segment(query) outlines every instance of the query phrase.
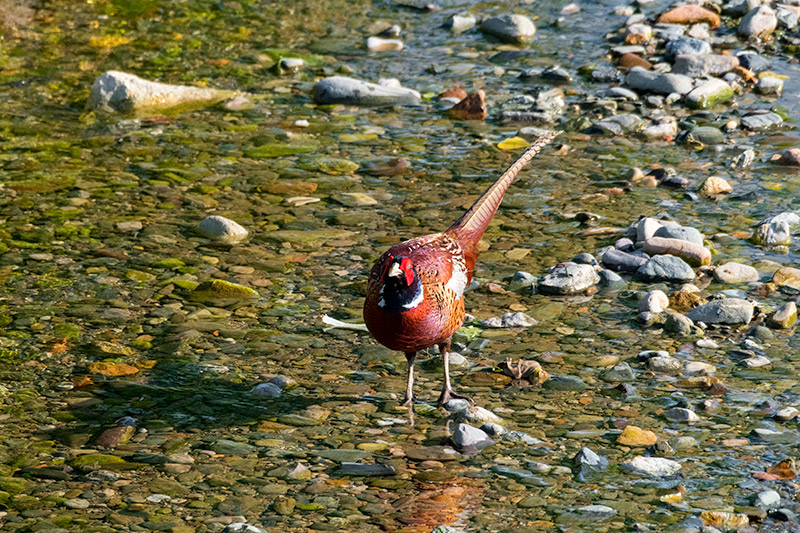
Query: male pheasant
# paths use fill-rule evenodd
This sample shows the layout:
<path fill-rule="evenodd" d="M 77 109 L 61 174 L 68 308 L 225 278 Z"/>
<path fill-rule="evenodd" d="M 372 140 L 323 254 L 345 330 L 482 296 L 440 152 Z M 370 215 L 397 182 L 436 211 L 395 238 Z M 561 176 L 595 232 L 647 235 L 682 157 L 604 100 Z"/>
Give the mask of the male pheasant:
<path fill-rule="evenodd" d="M 499 206 L 507 189 L 524 166 L 546 145 L 561 132 L 551 132 L 540 136 L 460 218 L 446 231 L 409 240 L 391 247 L 374 263 L 369 277 L 363 314 L 367 327 L 378 342 L 391 349 L 404 352 L 408 362 L 408 373 L 405 401 L 406 406 L 413 405 L 413 367 L 417 352 L 438 344 L 444 364 L 444 382 L 438 401 L 441 405 L 455 398 L 467 398 L 455 394 L 450 381 L 448 355 L 452 336 L 462 325 L 465 317 L 464 292 L 471 281 L 478 252 L 478 243 Z"/>

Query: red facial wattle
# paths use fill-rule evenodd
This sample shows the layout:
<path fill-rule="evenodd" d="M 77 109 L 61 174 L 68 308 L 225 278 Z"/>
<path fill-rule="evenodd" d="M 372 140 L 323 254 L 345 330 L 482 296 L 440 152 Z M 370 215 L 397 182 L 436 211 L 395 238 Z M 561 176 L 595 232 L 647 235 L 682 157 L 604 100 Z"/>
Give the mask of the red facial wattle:
<path fill-rule="evenodd" d="M 408 258 L 403 258 L 400 264 L 400 268 L 404 273 L 407 286 L 411 286 L 414 278 L 414 273 L 412 269 L 412 261 Z"/>

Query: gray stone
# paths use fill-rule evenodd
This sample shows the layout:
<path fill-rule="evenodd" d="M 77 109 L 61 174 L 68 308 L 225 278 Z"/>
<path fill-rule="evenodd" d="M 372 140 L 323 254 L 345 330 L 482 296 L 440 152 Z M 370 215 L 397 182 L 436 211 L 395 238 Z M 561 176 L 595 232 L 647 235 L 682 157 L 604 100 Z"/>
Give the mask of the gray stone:
<path fill-rule="evenodd" d="M 661 227 L 656 230 L 653 236 L 667 238 L 673 238 L 694 243 L 701 246 L 703 245 L 703 236 L 697 229 L 690 227 L 686 227 L 669 224 Z"/>
<path fill-rule="evenodd" d="M 198 231 L 204 236 L 208 238 L 231 244 L 239 242 L 245 239 L 249 235 L 249 231 L 234 221 L 221 216 L 214 215 L 204 218 L 198 225 Z"/>
<path fill-rule="evenodd" d="M 723 75 L 739 65 L 739 60 L 734 56 L 730 55 L 708 54 L 702 55 L 676 55 L 672 70 L 673 73 L 688 76 L 692 78 L 699 78 L 710 75 L 713 76 L 719 76 Z"/>
<path fill-rule="evenodd" d="M 490 422 L 488 422 L 481 425 L 480 429 L 484 432 L 490 436 L 495 437 L 500 437 L 507 433 L 506 428 L 499 424 Z"/>
<path fill-rule="evenodd" d="M 672 281 L 681 282 L 690 281 L 695 278 L 695 274 L 691 267 L 684 261 L 678 257 L 665 255 L 658 255 L 651 258 L 636 271 L 636 277 L 644 281 Z"/>
<path fill-rule="evenodd" d="M 550 376 L 551 378 L 543 383 L 542 387 L 549 390 L 570 391 L 578 391 L 585 390 L 587 387 L 586 383 L 581 379 L 575 376 L 563 375 Z"/>
<path fill-rule="evenodd" d="M 617 514 L 616 510 L 608 506 L 597 504 L 580 507 L 576 512 L 580 517 L 586 520 L 596 521 L 600 521 L 608 519 Z"/>
<path fill-rule="evenodd" d="M 447 19 L 443 25 L 444 28 L 449 29 L 452 33 L 457 34 L 462 33 L 476 26 L 477 20 L 474 15 L 467 13 L 453 15 Z"/>
<path fill-rule="evenodd" d="M 793 419 L 799 416 L 800 412 L 797 408 L 791 407 L 785 407 L 787 408 L 780 409 L 775 415 L 777 419 L 785 422 Z"/>
<path fill-rule="evenodd" d="M 316 103 L 325 105 L 330 104 L 346 104 L 372 106 L 397 105 L 415 105 L 420 103 L 420 93 L 409 88 L 384 86 L 347 77 L 333 76 L 320 81 L 313 87 L 313 95 Z"/>
<path fill-rule="evenodd" d="M 479 429 L 464 423 L 457 425 L 452 438 L 456 448 L 462 451 L 478 451 L 495 443 L 486 433 Z"/>
<path fill-rule="evenodd" d="M 321 450 L 314 453 L 318 456 L 338 463 L 361 461 L 370 455 L 369 451 L 357 449 L 328 449 L 326 450 Z"/>
<path fill-rule="evenodd" d="M 690 37 L 681 37 L 667 43 L 665 50 L 665 59 L 672 63 L 678 55 L 695 55 L 710 54 L 712 51 L 710 44 L 703 40 Z"/>
<path fill-rule="evenodd" d="M 718 78 L 710 78 L 688 93 L 685 98 L 687 106 L 694 109 L 706 109 L 727 101 L 733 98 L 734 94 L 733 88 L 724 81 Z"/>
<path fill-rule="evenodd" d="M 742 17 L 750 11 L 760 5 L 761 0 L 731 0 L 725 4 L 722 10 L 723 14 L 735 18 Z"/>
<path fill-rule="evenodd" d="M 526 289 L 537 283 L 537 277 L 531 274 L 526 272 L 518 271 L 513 275 L 509 284 L 508 289 L 514 291 L 518 291 L 522 289 Z"/>
<path fill-rule="evenodd" d="M 734 262 L 729 262 L 717 267 L 714 271 L 714 275 L 717 280 L 723 283 L 735 284 L 738 283 L 755 282 L 759 280 L 760 276 L 757 270 L 751 266 Z"/>
<path fill-rule="evenodd" d="M 660 290 L 652 290 L 645 294 L 638 302 L 638 308 L 639 312 L 661 313 L 667 309 L 669 305 L 669 300 L 666 294 Z"/>
<path fill-rule="evenodd" d="M 757 494 L 753 501 L 754 506 L 764 509 L 774 509 L 780 507 L 781 498 L 779 493 L 774 490 L 766 490 Z"/>
<path fill-rule="evenodd" d="M 80 498 L 76 498 L 72 499 L 69 499 L 63 502 L 66 508 L 73 509 L 85 509 L 89 508 L 90 504 L 88 500 Z"/>
<path fill-rule="evenodd" d="M 776 77 L 768 77 L 770 76 L 759 79 L 755 88 L 759 94 L 770 96 L 779 96 L 782 94 L 784 86 L 784 80 Z"/>
<path fill-rule="evenodd" d="M 643 242 L 653 237 L 658 230 L 663 227 L 662 223 L 655 219 L 646 216 L 632 225 L 635 229 L 637 242 Z"/>
<path fill-rule="evenodd" d="M 684 373 L 688 375 L 701 374 L 714 374 L 716 371 L 716 367 L 710 364 L 698 361 L 687 362 L 684 369 Z"/>
<path fill-rule="evenodd" d="M 760 368 L 771 364 L 771 360 L 763 355 L 754 355 L 743 360 L 742 361 L 742 365 L 748 368 Z"/>
<path fill-rule="evenodd" d="M 282 391 L 280 387 L 273 383 L 267 382 L 269 383 L 262 383 L 255 386 L 251 391 L 252 395 L 271 398 L 278 398 L 281 394 Z"/>
<path fill-rule="evenodd" d="M 583 447 L 576 455 L 573 459 L 574 468 L 573 470 L 579 481 L 586 481 L 593 474 L 605 470 L 609 465 L 608 459 L 599 455 L 587 447 Z"/>
<path fill-rule="evenodd" d="M 690 409 L 676 407 L 669 409 L 664 412 L 664 415 L 669 421 L 691 423 L 699 421 L 700 419 L 696 413 Z"/>
<path fill-rule="evenodd" d="M 522 312 L 510 313 L 505 314 L 500 317 L 492 317 L 481 322 L 484 327 L 501 328 L 508 328 L 529 327 L 537 324 L 538 321 Z"/>
<path fill-rule="evenodd" d="M 753 9 L 742 18 L 737 31 L 739 36 L 748 40 L 763 39 L 767 37 L 776 29 L 778 22 L 775 12 L 768 5 L 762 5 Z"/>
<path fill-rule="evenodd" d="M 775 12 L 779 25 L 786 30 L 794 30 L 798 25 L 798 15 L 795 11 L 783 6 L 776 6 Z"/>
<path fill-rule="evenodd" d="M 635 90 L 639 90 L 668 95 L 674 93 L 682 95 L 689 93 L 693 87 L 692 79 L 686 76 L 675 74 L 665 74 L 646 70 L 641 67 L 635 67 L 630 70 L 626 80 L 627 86 Z"/>
<path fill-rule="evenodd" d="M 608 382 L 629 382 L 634 380 L 635 378 L 633 371 L 629 365 L 625 362 L 620 362 L 610 369 L 603 372 L 601 379 Z"/>
<path fill-rule="evenodd" d="M 542 278 L 539 285 L 539 290 L 544 294 L 566 295 L 577 294 L 596 284 L 599 279 L 593 267 L 589 265 L 581 264 L 575 264 L 571 265 L 556 267 L 547 275 Z"/>
<path fill-rule="evenodd" d="M 669 313 L 664 324 L 664 331 L 675 334 L 680 337 L 686 337 L 698 333 L 698 329 L 689 318 L 677 312 Z"/>
<path fill-rule="evenodd" d="M 631 473 L 641 475 L 646 475 L 654 477 L 660 477 L 673 475 L 679 471 L 681 467 L 680 463 L 669 459 L 654 457 L 637 456 L 631 460 L 621 465 L 623 469 Z"/>
<path fill-rule="evenodd" d="M 766 428 L 757 428 L 752 431 L 750 435 L 754 440 L 766 442 L 774 444 L 794 444 L 800 441 L 800 433 L 795 430 L 788 430 L 782 431 Z"/>
<path fill-rule="evenodd" d="M 740 63 L 740 65 L 756 73 L 759 73 L 769 69 L 772 66 L 769 60 L 752 51 L 744 51 L 736 56 Z"/>
<path fill-rule="evenodd" d="M 579 264 L 585 264 L 595 266 L 599 263 L 597 261 L 591 254 L 583 252 L 585 253 L 580 253 L 575 256 L 572 261 Z"/>
<path fill-rule="evenodd" d="M 343 475 L 379 476 L 384 475 L 393 475 L 397 473 L 393 466 L 384 464 L 369 464 L 353 462 L 342 462 L 340 466 L 339 472 Z"/>
<path fill-rule="evenodd" d="M 602 254 L 601 259 L 604 265 L 617 271 L 630 272 L 635 272 L 647 262 L 649 257 L 645 255 L 631 254 L 611 248 L 609 248 Z"/>
<path fill-rule="evenodd" d="M 619 114 L 601 120 L 596 123 L 596 126 L 606 133 L 610 133 L 614 135 L 622 135 L 638 131 L 643 128 L 643 119 L 636 115 L 632 114 Z"/>
<path fill-rule="evenodd" d="M 627 283 L 624 279 L 614 272 L 610 270 L 604 269 L 597 273 L 600 280 L 599 285 L 602 287 L 613 290 L 621 289 L 627 285 Z"/>
<path fill-rule="evenodd" d="M 788 222 L 784 220 L 770 220 L 760 224 L 756 229 L 753 236 L 753 241 L 757 244 L 767 246 L 787 246 L 791 245 L 791 228 Z"/>
<path fill-rule="evenodd" d="M 243 443 L 222 439 L 213 443 L 210 447 L 210 449 L 220 454 L 236 456 L 244 456 L 257 451 L 257 447 L 244 443 Z"/>
<path fill-rule="evenodd" d="M 191 105 L 208 105 L 216 103 L 235 95 L 235 92 L 187 86 L 177 86 L 146 80 L 132 74 L 116 71 L 108 71 L 97 78 L 93 83 L 87 103 L 87 107 L 92 110 L 106 112 L 132 113 L 143 110 L 159 110 Z"/>
<path fill-rule="evenodd" d="M 458 405 L 453 405 L 451 410 L 451 403 L 455 400 L 451 400 L 445 407 L 448 411 L 451 411 L 451 416 L 454 422 L 459 423 L 466 423 L 480 425 L 487 423 L 501 424 L 502 419 L 492 412 L 482 407 L 465 402 Z"/>
<path fill-rule="evenodd" d="M 236 522 L 230 524 L 226 526 L 223 533 L 268 533 L 266 530 L 243 522 Z"/>
<path fill-rule="evenodd" d="M 485 20 L 481 24 L 480 29 L 506 42 L 517 43 L 522 43 L 531 41 L 534 37 L 536 33 L 536 28 L 532 20 L 527 16 L 516 14 L 503 14 L 503 15 L 491 17 Z"/>
<path fill-rule="evenodd" d="M 654 372 L 669 374 L 675 374 L 679 372 L 681 368 L 681 362 L 677 359 L 668 355 L 657 355 L 659 356 L 652 357 L 647 360 L 647 368 Z"/>
<path fill-rule="evenodd" d="M 690 311 L 687 316 L 696 323 L 701 322 L 708 324 L 746 324 L 750 322 L 753 316 L 754 308 L 753 304 L 746 300 L 735 298 L 725 298 L 727 299 L 715 300 L 699 306 Z"/>
<path fill-rule="evenodd" d="M 781 125 L 784 122 L 781 116 L 773 112 L 767 112 L 763 113 L 756 113 L 745 116 L 741 120 L 741 126 L 745 129 L 756 131 L 760 131 Z"/>

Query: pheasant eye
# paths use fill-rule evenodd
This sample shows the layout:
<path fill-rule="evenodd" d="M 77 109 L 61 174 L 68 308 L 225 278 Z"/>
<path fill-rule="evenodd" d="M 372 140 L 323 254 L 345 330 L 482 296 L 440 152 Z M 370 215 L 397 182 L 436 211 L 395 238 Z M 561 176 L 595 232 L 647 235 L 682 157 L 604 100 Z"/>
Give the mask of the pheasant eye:
<path fill-rule="evenodd" d="M 387 256 L 387 259 L 382 270 L 380 278 L 385 280 L 387 272 L 391 266 L 394 261 L 394 256 L 390 254 L 390 255 Z"/>

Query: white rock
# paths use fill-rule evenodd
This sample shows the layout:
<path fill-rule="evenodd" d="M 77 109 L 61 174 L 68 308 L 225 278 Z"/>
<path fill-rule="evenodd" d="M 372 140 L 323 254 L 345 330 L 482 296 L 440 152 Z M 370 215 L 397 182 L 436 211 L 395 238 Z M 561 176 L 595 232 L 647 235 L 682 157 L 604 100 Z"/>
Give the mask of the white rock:
<path fill-rule="evenodd" d="M 172 85 L 146 80 L 132 74 L 116 71 L 108 71 L 97 78 L 93 84 L 87 103 L 87 107 L 92 110 L 107 112 L 132 113 L 136 111 L 149 109 L 154 110 L 171 108 L 183 105 L 208 105 L 216 103 L 234 95 L 234 91 L 223 91 L 206 88 Z"/>
<path fill-rule="evenodd" d="M 636 238 L 637 242 L 643 242 L 653 237 L 658 229 L 662 227 L 662 224 L 658 221 L 652 218 L 643 218 L 636 223 Z"/>
<path fill-rule="evenodd" d="M 698 347 L 712 349 L 716 349 L 720 346 L 714 341 L 710 339 L 700 339 L 695 343 Z"/>
<path fill-rule="evenodd" d="M 212 239 L 231 244 L 239 242 L 245 239 L 249 233 L 246 229 L 234 221 L 221 216 L 213 215 L 205 218 L 198 224 L 198 231 L 206 237 Z"/>
<path fill-rule="evenodd" d="M 481 29 L 485 32 L 493 35 L 506 42 L 519 43 L 527 42 L 532 40 L 536 33 L 536 28 L 532 20 L 527 16 L 516 14 L 505 14 L 498 16 L 490 17 L 482 22 Z"/>
<path fill-rule="evenodd" d="M 749 368 L 758 368 L 770 365 L 772 360 L 762 355 L 757 355 L 746 359 L 745 358 L 742 362 L 743 365 Z"/>
<path fill-rule="evenodd" d="M 779 507 L 781 500 L 780 494 L 774 490 L 765 490 L 756 495 L 754 503 L 755 506 L 763 509 L 770 509 Z"/>
<path fill-rule="evenodd" d="M 330 104 L 347 104 L 373 106 L 392 105 L 415 105 L 419 103 L 421 98 L 420 93 L 411 89 L 399 87 L 388 87 L 343 76 L 332 76 L 322 80 L 314 86 L 313 95 L 316 103 L 325 105 Z"/>
<path fill-rule="evenodd" d="M 793 407 L 787 407 L 777 411 L 775 417 L 782 421 L 788 421 L 793 419 L 800 415 L 800 410 Z"/>
<path fill-rule="evenodd" d="M 716 366 L 706 363 L 697 361 L 693 361 L 686 364 L 684 370 L 686 374 L 712 374 L 716 372 Z"/>
<path fill-rule="evenodd" d="M 651 290 L 644 297 L 639 300 L 638 309 L 641 312 L 659 313 L 665 311 L 669 305 L 669 300 L 666 294 L 660 290 Z"/>
<path fill-rule="evenodd" d="M 579 293 L 598 283 L 599 278 L 595 270 L 591 265 L 583 264 L 571 264 L 555 268 L 540 281 L 539 290 L 544 294 L 570 295 Z"/>
<path fill-rule="evenodd" d="M 462 33 L 476 26 L 477 20 L 474 15 L 467 13 L 452 15 L 442 26 L 449 30 L 453 33 L 456 34 Z"/>
<path fill-rule="evenodd" d="M 538 321 L 522 312 L 513 313 L 509 312 L 499 317 L 492 317 L 481 322 L 484 327 L 503 328 L 528 327 L 538 324 Z"/>
<path fill-rule="evenodd" d="M 729 262 L 717 267 L 714 271 L 714 275 L 717 280 L 724 283 L 732 283 L 730 284 L 749 282 L 754 282 L 759 280 L 760 276 L 757 270 L 752 266 L 734 262 Z"/>
<path fill-rule="evenodd" d="M 763 39 L 769 36 L 777 27 L 778 21 L 776 14 L 768 5 L 762 5 L 748 12 L 742 19 L 738 28 L 738 35 L 745 39 Z"/>
<path fill-rule="evenodd" d="M 398 51 L 403 50 L 404 44 L 401 40 L 395 39 L 385 39 L 373 36 L 367 39 L 366 44 L 367 48 L 372 51 Z"/>
<path fill-rule="evenodd" d="M 670 421 L 691 423 L 696 422 L 700 420 L 699 416 L 693 411 L 691 409 L 681 408 L 671 408 L 664 412 L 664 416 Z"/>
<path fill-rule="evenodd" d="M 452 437 L 454 443 L 458 449 L 474 449 L 478 450 L 495 443 L 484 431 L 465 423 L 461 423 L 457 425 Z"/>
<path fill-rule="evenodd" d="M 680 463 L 668 459 L 657 457 L 651 457 L 637 456 L 630 461 L 623 463 L 622 468 L 630 473 L 655 477 L 668 476 L 677 473 L 681 467 Z"/>

